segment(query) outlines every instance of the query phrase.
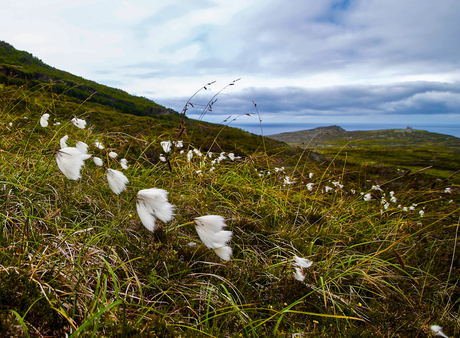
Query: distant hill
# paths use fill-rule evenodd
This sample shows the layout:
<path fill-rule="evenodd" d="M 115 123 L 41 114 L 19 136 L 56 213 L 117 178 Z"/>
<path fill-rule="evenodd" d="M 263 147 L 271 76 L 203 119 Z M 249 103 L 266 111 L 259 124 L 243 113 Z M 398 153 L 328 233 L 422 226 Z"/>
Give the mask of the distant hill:
<path fill-rule="evenodd" d="M 338 126 L 330 126 L 328 127 L 322 127 L 306 130 L 269 135 L 266 137 L 276 140 L 281 141 L 293 146 L 297 146 L 313 148 L 321 148 L 336 147 L 346 145 L 347 143 L 357 147 L 370 146 L 376 146 L 389 148 L 410 147 L 433 145 L 438 145 L 444 148 L 460 150 L 460 139 L 453 136 L 429 132 L 422 130 L 416 130 L 411 128 L 401 129 L 394 129 L 363 131 L 346 131 L 342 128 Z"/>
<path fill-rule="evenodd" d="M 19 51 L 6 42 L 0 40 L 0 84 L 13 85 L 26 85 L 30 88 L 36 85 L 53 82 L 52 91 L 58 94 L 64 94 L 69 97 L 82 101 L 91 97 L 91 102 L 100 104 L 111 108 L 122 113 L 131 114 L 139 116 L 174 115 L 178 116 L 179 114 L 173 110 L 162 106 L 146 98 L 131 95 L 122 90 L 108 87 L 47 65 L 35 56 L 25 51 Z"/>

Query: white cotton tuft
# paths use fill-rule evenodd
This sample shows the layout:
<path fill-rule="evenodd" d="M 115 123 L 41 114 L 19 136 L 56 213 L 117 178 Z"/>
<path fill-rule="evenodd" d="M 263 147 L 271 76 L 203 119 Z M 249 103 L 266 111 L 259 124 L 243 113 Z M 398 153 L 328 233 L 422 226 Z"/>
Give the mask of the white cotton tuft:
<path fill-rule="evenodd" d="M 214 251 L 221 259 L 225 261 L 229 261 L 231 257 L 232 251 L 232 249 L 228 246 L 224 246 L 214 249 Z"/>
<path fill-rule="evenodd" d="M 448 338 L 448 336 L 444 334 L 442 330 L 443 330 L 442 327 L 441 327 L 437 325 L 433 325 L 429 328 L 435 333 L 435 336 L 442 336 L 440 337 Z"/>
<path fill-rule="evenodd" d="M 104 147 L 99 141 L 95 141 L 94 143 L 95 147 L 99 148 L 100 149 L 104 149 Z"/>
<path fill-rule="evenodd" d="M 235 159 L 235 157 L 234 153 L 229 153 L 228 156 L 231 161 L 234 161 Z"/>
<path fill-rule="evenodd" d="M 225 219 L 221 216 L 217 215 L 205 215 L 207 216 L 203 216 L 195 218 L 195 223 L 197 224 L 197 228 L 203 229 L 207 231 L 209 230 L 210 231 L 214 233 L 221 231 L 225 227 L 226 227 Z"/>
<path fill-rule="evenodd" d="M 116 152 L 111 151 L 111 153 L 110 151 L 108 155 L 110 156 L 110 157 L 115 159 L 118 155 Z"/>
<path fill-rule="evenodd" d="M 174 206 L 170 204 L 167 200 L 167 196 L 168 192 L 166 190 L 155 188 L 149 189 L 144 189 L 138 192 L 137 196 L 137 208 L 139 216 L 142 222 L 147 229 L 151 231 L 155 230 L 155 217 L 159 218 L 162 222 L 167 222 L 173 219 L 174 213 Z"/>
<path fill-rule="evenodd" d="M 305 278 L 301 269 L 301 268 L 296 267 L 298 268 L 295 268 L 294 277 L 297 280 L 301 282 L 303 282 Z"/>
<path fill-rule="evenodd" d="M 183 141 L 174 141 L 173 143 L 175 147 L 180 148 L 184 147 L 183 146 Z"/>
<path fill-rule="evenodd" d="M 124 170 L 128 169 L 128 164 L 127 166 L 128 161 L 124 158 L 120 160 L 120 164 L 121 166 Z"/>
<path fill-rule="evenodd" d="M 76 144 L 76 148 L 80 150 L 82 153 L 87 154 L 87 150 L 88 146 L 86 143 L 79 141 Z"/>
<path fill-rule="evenodd" d="M 171 141 L 164 141 L 160 142 L 160 143 L 165 153 L 169 153 L 171 148 Z"/>
<path fill-rule="evenodd" d="M 110 187 L 113 192 L 118 195 L 119 194 L 123 191 L 124 191 L 126 187 L 126 183 L 128 183 L 129 182 L 127 177 L 121 172 L 116 170 L 111 169 L 107 169 L 107 179 Z"/>
<path fill-rule="evenodd" d="M 189 150 L 186 156 L 187 157 L 187 161 L 190 162 L 193 157 L 193 151 L 191 150 Z"/>
<path fill-rule="evenodd" d="M 141 221 L 146 228 L 150 231 L 153 232 L 155 228 L 155 217 L 150 213 L 145 204 L 141 203 L 137 203 L 136 206 L 137 212 Z"/>
<path fill-rule="evenodd" d="M 43 127 L 47 127 L 48 125 L 48 120 L 50 116 L 48 113 L 46 113 L 42 115 L 40 119 L 40 125 Z"/>
<path fill-rule="evenodd" d="M 68 135 L 63 136 L 60 140 L 60 146 L 61 150 L 62 148 L 66 148 L 67 146 L 66 142 L 68 139 L 69 138 Z"/>
<path fill-rule="evenodd" d="M 81 177 L 79 172 L 84 165 L 84 160 L 85 160 L 91 157 L 91 155 L 81 153 L 81 151 L 74 147 L 66 147 L 59 150 L 56 154 L 56 159 L 58 166 L 61 171 L 67 178 L 72 180 L 76 180 Z"/>
<path fill-rule="evenodd" d="M 208 215 L 204 216 L 195 218 L 196 228 L 198 234 L 201 240 L 209 249 L 213 249 L 220 258 L 224 260 L 230 260 L 231 248 L 226 245 L 230 241 L 233 233 L 230 231 L 223 231 L 222 229 L 226 227 L 225 220 L 222 216 L 214 215 Z"/>
<path fill-rule="evenodd" d="M 370 193 L 366 193 L 368 194 L 365 194 L 363 198 L 365 202 L 366 201 L 367 202 L 371 200 L 372 199 L 372 195 Z"/>
<path fill-rule="evenodd" d="M 86 126 L 86 121 L 75 117 L 71 119 L 72 124 L 77 127 L 81 129 L 84 129 Z"/>
<path fill-rule="evenodd" d="M 98 157 L 93 157 L 93 161 L 97 166 L 101 166 L 103 165 L 103 161 Z"/>
<path fill-rule="evenodd" d="M 312 266 L 313 262 L 305 258 L 301 258 L 295 255 L 294 256 L 295 263 L 292 265 L 297 266 L 298 266 L 302 268 L 308 268 Z"/>

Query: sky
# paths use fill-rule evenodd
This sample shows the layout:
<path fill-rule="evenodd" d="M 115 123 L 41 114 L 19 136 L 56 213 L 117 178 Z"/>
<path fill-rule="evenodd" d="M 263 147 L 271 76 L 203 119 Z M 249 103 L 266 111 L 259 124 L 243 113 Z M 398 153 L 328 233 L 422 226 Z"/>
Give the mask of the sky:
<path fill-rule="evenodd" d="M 193 105 L 187 113 L 189 117 L 198 118 L 208 102 L 217 94 L 212 112 L 207 112 L 203 119 L 212 122 L 232 121 L 236 124 L 266 123 L 299 125 L 309 123 L 336 125 L 343 123 L 460 124 L 460 0 L 235 0 L 153 1 L 85 0 L 73 1 L 51 0 L 3 0 L 1 5 L 0 38 L 20 50 L 26 50 L 51 66 L 106 85 L 124 90 L 131 94 L 145 97 L 180 112 L 189 98 L 208 83 L 216 81 L 200 91 L 192 100 Z"/>

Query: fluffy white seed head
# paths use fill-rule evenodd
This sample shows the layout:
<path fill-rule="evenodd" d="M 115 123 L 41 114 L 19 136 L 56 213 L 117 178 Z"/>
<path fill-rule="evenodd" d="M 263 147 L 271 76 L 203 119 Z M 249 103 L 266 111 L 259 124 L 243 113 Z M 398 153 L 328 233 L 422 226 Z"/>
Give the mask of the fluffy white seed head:
<path fill-rule="evenodd" d="M 430 328 L 432 332 L 433 332 L 435 336 L 440 336 L 446 338 L 448 338 L 448 336 L 444 334 L 442 330 L 443 330 L 441 326 L 436 325 L 432 325 Z"/>
<path fill-rule="evenodd" d="M 81 151 L 74 147 L 66 147 L 59 150 L 56 154 L 56 160 L 59 168 L 64 175 L 69 179 L 73 180 L 77 180 L 81 177 L 80 175 L 80 171 L 84 164 L 84 160 L 85 160 L 91 157 L 91 155 L 81 153 Z"/>
<path fill-rule="evenodd" d="M 160 142 L 160 143 L 165 153 L 169 153 L 171 148 L 171 141 L 164 141 Z"/>
<path fill-rule="evenodd" d="M 111 169 L 107 169 L 107 179 L 110 187 L 113 192 L 118 195 L 119 194 L 123 191 L 125 190 L 127 182 L 128 183 L 129 182 L 127 177 L 121 172 L 116 170 Z"/>
<path fill-rule="evenodd" d="M 72 124 L 77 127 L 81 129 L 84 129 L 86 126 L 86 121 L 75 117 L 71 119 Z"/>
<path fill-rule="evenodd" d="M 48 125 L 48 120 L 50 116 L 48 113 L 46 113 L 42 115 L 40 119 L 40 125 L 43 127 L 47 127 Z"/>
<path fill-rule="evenodd" d="M 124 170 L 128 169 L 128 164 L 127 166 L 128 161 L 124 158 L 120 160 L 120 164 L 121 166 Z"/>
<path fill-rule="evenodd" d="M 295 267 L 294 278 L 297 280 L 301 282 L 303 282 L 305 278 L 304 273 L 303 275 L 302 269 L 297 267 L 296 269 Z"/>
<path fill-rule="evenodd" d="M 97 166 L 101 166 L 103 165 L 103 161 L 98 157 L 93 157 L 93 161 Z"/>
<path fill-rule="evenodd" d="M 111 151 L 111 153 L 110 151 L 108 155 L 110 156 L 110 157 L 115 159 L 118 155 L 116 152 Z"/>
<path fill-rule="evenodd" d="M 187 161 L 190 162 L 193 157 L 193 151 L 191 150 L 189 150 L 186 157 L 187 157 Z"/>
<path fill-rule="evenodd" d="M 232 235 L 232 231 L 223 231 L 222 229 L 226 226 L 224 218 L 222 216 L 214 215 L 207 215 L 195 219 L 196 227 L 197 232 L 201 240 L 209 249 L 213 249 L 218 256 L 222 259 L 227 261 L 231 259 L 230 258 L 232 252 L 231 248 L 227 246 L 227 243 L 230 242 Z"/>
<path fill-rule="evenodd" d="M 295 263 L 292 265 L 297 266 L 298 266 L 302 268 L 308 268 L 312 266 L 313 262 L 305 258 L 297 257 L 299 256 L 294 255 L 294 257 Z"/>
<path fill-rule="evenodd" d="M 182 148 L 183 146 L 183 141 L 174 141 L 173 144 L 174 144 L 176 148 Z"/>
<path fill-rule="evenodd" d="M 68 139 L 69 138 L 68 135 L 63 136 L 60 140 L 60 146 L 61 150 L 62 148 L 66 148 L 67 146 L 66 142 Z"/>
<path fill-rule="evenodd" d="M 79 141 L 76 144 L 76 148 L 80 150 L 82 153 L 87 154 L 87 150 L 88 146 L 86 143 Z"/>
<path fill-rule="evenodd" d="M 214 249 L 214 251 L 221 259 L 225 261 L 229 261 L 231 257 L 232 252 L 232 248 L 231 248 L 228 246 L 224 246 Z"/>
<path fill-rule="evenodd" d="M 161 221 L 166 222 L 171 221 L 174 215 L 174 211 L 175 207 L 168 202 L 167 197 L 168 192 L 166 190 L 155 188 L 147 189 L 139 191 L 136 197 L 137 199 L 137 205 L 136 205 L 138 214 L 144 226 L 150 231 L 154 231 L 155 227 L 155 217 L 159 218 Z"/>
<path fill-rule="evenodd" d="M 104 149 L 104 146 L 99 141 L 95 141 L 94 143 L 95 147 L 99 148 L 100 149 Z"/>

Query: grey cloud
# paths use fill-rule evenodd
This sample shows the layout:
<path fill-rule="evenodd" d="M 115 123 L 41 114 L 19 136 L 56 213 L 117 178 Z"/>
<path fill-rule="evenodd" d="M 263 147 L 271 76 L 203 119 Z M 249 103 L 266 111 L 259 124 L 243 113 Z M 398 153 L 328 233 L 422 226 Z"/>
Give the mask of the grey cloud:
<path fill-rule="evenodd" d="M 229 91 L 218 97 L 212 114 L 227 115 L 254 113 L 253 100 L 257 105 L 261 114 L 292 115 L 362 115 L 385 114 L 424 114 L 428 115 L 447 114 L 460 114 L 460 83 L 453 84 L 432 82 L 409 82 L 390 85 L 368 86 L 340 86 L 316 89 L 308 89 L 299 87 L 267 88 L 248 88 L 238 92 Z M 166 104 L 178 110 L 182 108 L 188 98 L 171 98 L 162 100 L 162 104 Z M 196 99 L 196 104 L 205 105 L 208 98 L 201 97 Z"/>

